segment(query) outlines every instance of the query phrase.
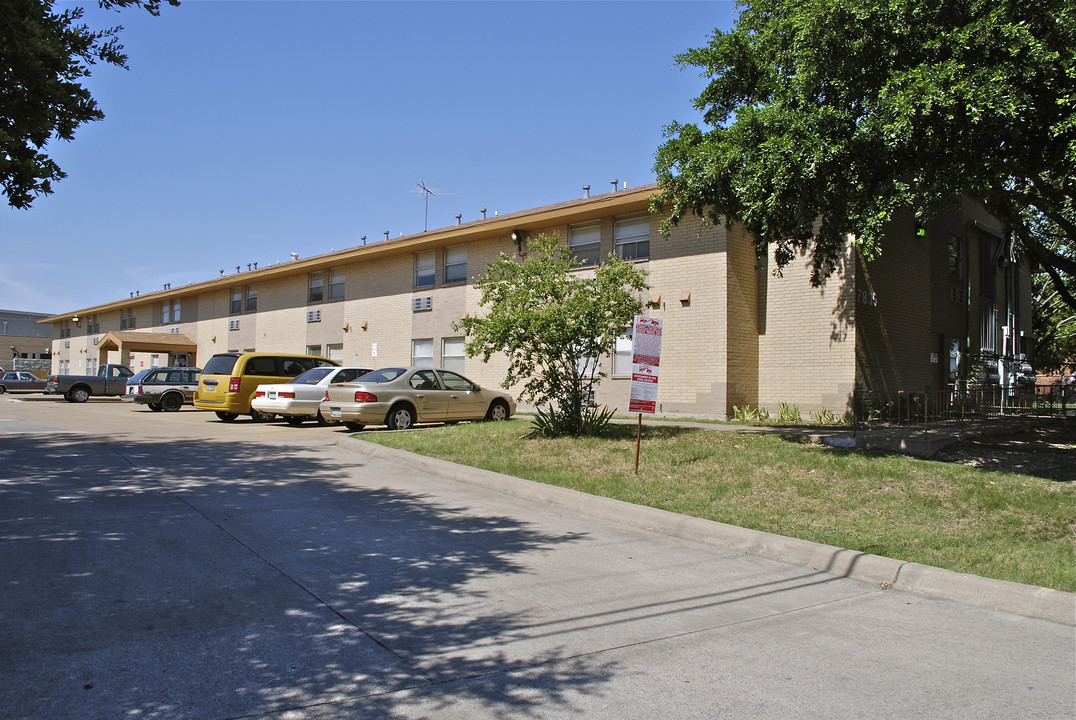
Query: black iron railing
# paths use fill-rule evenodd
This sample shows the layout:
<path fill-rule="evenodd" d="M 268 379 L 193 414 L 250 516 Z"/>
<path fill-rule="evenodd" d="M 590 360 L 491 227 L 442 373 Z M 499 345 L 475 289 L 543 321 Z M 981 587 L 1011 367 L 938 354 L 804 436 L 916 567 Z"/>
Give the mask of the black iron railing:
<path fill-rule="evenodd" d="M 979 420 L 1018 416 L 1062 417 L 1076 415 L 1076 390 L 1055 385 L 1047 386 L 1023 385 L 1010 389 L 991 384 L 979 386 L 950 385 L 944 390 L 929 392 L 911 392 L 883 393 L 862 389 L 856 391 L 855 412 L 859 422 L 908 425 L 937 422 Z"/>

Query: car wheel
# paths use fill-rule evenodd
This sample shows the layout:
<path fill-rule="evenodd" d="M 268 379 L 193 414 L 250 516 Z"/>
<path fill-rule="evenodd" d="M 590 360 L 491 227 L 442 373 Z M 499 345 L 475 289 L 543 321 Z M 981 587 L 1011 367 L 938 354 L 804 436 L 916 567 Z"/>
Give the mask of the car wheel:
<path fill-rule="evenodd" d="M 6 391 L 6 387 L 4 386 L 0 386 L 0 394 L 4 394 Z"/>
<path fill-rule="evenodd" d="M 176 393 L 172 393 L 164 396 L 160 402 L 160 406 L 164 411 L 173 412 L 180 410 L 184 401 L 182 396 Z"/>
<path fill-rule="evenodd" d="M 250 416 L 254 422 L 269 422 L 275 418 L 275 414 L 262 412 L 252 408 L 250 412 Z"/>
<path fill-rule="evenodd" d="M 406 430 L 411 428 L 415 421 L 414 409 L 410 405 L 404 404 L 400 404 L 393 407 L 390 411 L 386 420 L 386 424 L 390 430 Z"/>
<path fill-rule="evenodd" d="M 363 430 L 365 426 L 363 423 L 355 422 L 345 422 L 344 425 L 349 431 L 356 432 Z"/>
<path fill-rule="evenodd" d="M 148 406 L 152 411 L 157 412 L 161 411 L 162 409 L 161 405 L 157 403 L 147 403 Z"/>
<path fill-rule="evenodd" d="M 496 400 L 491 403 L 485 419 L 491 421 L 504 421 L 508 419 L 510 412 L 508 404 L 502 400 Z"/>
<path fill-rule="evenodd" d="M 316 416 L 316 420 L 319 425 L 324 426 L 334 425 L 339 423 L 339 420 L 334 420 L 330 418 L 325 417 L 323 413 L 319 410 Z M 359 424 L 359 430 L 365 425 Z"/>
<path fill-rule="evenodd" d="M 88 388 L 84 386 L 79 386 L 74 388 L 68 393 L 67 398 L 70 402 L 77 403 L 83 403 L 87 401 L 90 395 Z"/>
<path fill-rule="evenodd" d="M 238 417 L 237 413 L 230 412 L 224 411 L 215 411 L 215 413 L 220 420 L 224 422 L 232 422 Z"/>
<path fill-rule="evenodd" d="M 284 419 L 287 424 L 291 426 L 301 426 L 306 418 L 303 416 L 285 416 Z"/>

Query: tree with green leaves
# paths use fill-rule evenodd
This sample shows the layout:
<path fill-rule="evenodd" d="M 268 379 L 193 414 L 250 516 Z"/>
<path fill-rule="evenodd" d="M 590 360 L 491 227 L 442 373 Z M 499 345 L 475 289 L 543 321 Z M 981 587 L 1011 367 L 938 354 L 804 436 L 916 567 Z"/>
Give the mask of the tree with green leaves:
<path fill-rule="evenodd" d="M 1044 273 L 1038 273 L 1033 278 L 1032 301 L 1033 313 L 1033 330 L 1035 339 L 1034 366 L 1037 372 L 1049 374 L 1059 372 L 1068 365 L 1076 363 L 1076 311 L 1065 304 L 1051 279 Z M 1039 227 L 1053 252 L 1076 258 L 1076 245 L 1070 242 L 1066 244 L 1063 236 L 1051 233 L 1049 228 Z M 1076 294 L 1076 275 L 1068 275 L 1063 278 L 1070 294 Z"/>
<path fill-rule="evenodd" d="M 71 141 L 78 127 L 84 123 L 103 119 L 104 114 L 81 80 L 90 75 L 92 66 L 99 61 L 127 69 L 127 58 L 118 37 L 121 25 L 97 31 L 83 23 L 84 9 L 76 5 L 56 12 L 53 0 L 4 0 L 0 5 L 0 184 L 10 207 L 29 208 L 37 197 L 53 193 L 53 184 L 67 175 L 46 152 L 47 143 L 54 138 Z M 139 6 L 157 16 L 163 2 L 179 6 L 179 0 L 97 0 L 101 8 Z"/>
<path fill-rule="evenodd" d="M 592 271 L 572 271 L 580 264 L 556 236 L 541 236 L 528 242 L 526 258 L 521 262 L 503 253 L 473 285 L 481 292 L 481 305 L 488 309 L 483 317 L 466 317 L 456 325 L 467 334 L 466 354 L 488 360 L 497 352 L 508 356 L 509 366 L 504 387 L 523 383 L 522 399 L 532 402 L 539 410 L 538 429 L 549 435 L 583 435 L 595 426 L 588 422 L 589 400 L 596 385 L 605 374 L 596 367 L 596 360 L 612 349 L 616 338 L 630 331 L 634 316 L 642 311 L 640 295 L 647 287 L 644 271 L 612 255 Z"/>
<path fill-rule="evenodd" d="M 756 237 L 761 258 L 772 242 L 778 269 L 800 252 L 810 251 L 815 285 L 832 273 L 851 236 L 866 259 L 878 254 L 884 227 L 899 211 L 910 211 L 923 221 L 960 196 L 968 197 L 1011 226 L 1022 248 L 1047 274 L 1062 303 L 1076 309 L 1076 299 L 1064 279 L 1076 273 L 1074 256 L 1057 252 L 1028 218 L 1041 218 L 1061 230 L 1070 249 L 1076 242 L 1076 3 L 1069 0 L 755 0 L 743 2 L 733 30 L 713 32 L 709 44 L 676 57 L 682 67 L 697 67 L 710 82 L 694 102 L 706 125 L 672 123 L 657 153 L 655 167 L 660 188 L 652 207 L 670 213 L 662 228 L 665 234 L 689 212 L 713 222 L 740 222 Z"/>

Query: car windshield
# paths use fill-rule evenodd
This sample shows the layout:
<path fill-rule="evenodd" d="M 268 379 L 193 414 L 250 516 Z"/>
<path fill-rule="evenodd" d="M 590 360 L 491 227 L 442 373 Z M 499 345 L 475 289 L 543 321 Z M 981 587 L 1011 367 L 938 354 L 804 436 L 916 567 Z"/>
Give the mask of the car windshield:
<path fill-rule="evenodd" d="M 381 383 L 393 380 L 406 372 L 406 368 L 384 368 L 375 371 L 364 376 L 360 379 L 364 383 Z"/>
<path fill-rule="evenodd" d="M 203 374 L 210 375 L 230 375 L 234 367 L 238 357 L 234 355 L 216 355 L 209 360 L 203 370 Z"/>
<path fill-rule="evenodd" d="M 335 370 L 335 368 L 329 367 L 318 367 L 307 371 L 290 381 L 290 384 L 300 384 L 315 385 L 327 376 L 327 375 Z"/>

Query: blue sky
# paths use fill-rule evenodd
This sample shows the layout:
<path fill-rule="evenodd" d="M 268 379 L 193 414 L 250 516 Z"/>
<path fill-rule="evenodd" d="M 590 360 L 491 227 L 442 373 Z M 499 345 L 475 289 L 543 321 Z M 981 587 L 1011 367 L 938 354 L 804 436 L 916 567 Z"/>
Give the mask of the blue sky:
<path fill-rule="evenodd" d="M 27 210 L 0 207 L 0 309 L 60 314 L 160 289 L 219 277 L 219 271 L 304 257 L 372 242 L 423 231 L 426 221 L 421 181 L 437 194 L 428 199 L 429 229 L 480 219 L 480 209 L 503 214 L 581 197 L 586 183 L 594 194 L 607 192 L 614 177 L 630 187 L 652 182 L 654 153 L 669 121 L 697 121 L 692 102 L 705 85 L 696 70 L 676 68 L 674 55 L 705 44 L 712 29 L 732 26 L 734 2 L 417 2 L 185 0 L 179 8 L 165 7 L 158 19 L 140 11 L 102 12 L 91 2 L 85 20 L 94 29 L 120 24 L 131 70 L 97 65 L 87 85 L 107 117 L 81 127 L 72 143 L 52 142 L 48 150 L 69 176 Z"/>

